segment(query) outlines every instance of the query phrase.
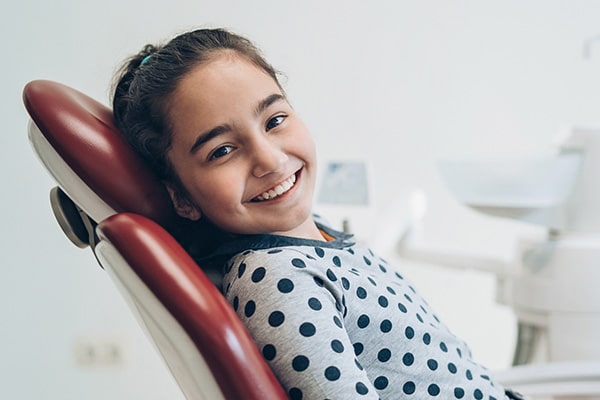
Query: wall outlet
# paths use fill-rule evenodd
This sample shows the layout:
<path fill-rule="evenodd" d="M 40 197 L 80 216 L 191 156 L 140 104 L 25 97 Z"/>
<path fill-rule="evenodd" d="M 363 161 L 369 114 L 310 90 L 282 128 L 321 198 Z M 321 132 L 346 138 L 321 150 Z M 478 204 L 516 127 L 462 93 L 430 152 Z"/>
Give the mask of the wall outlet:
<path fill-rule="evenodd" d="M 123 340 L 110 337 L 88 337 L 76 339 L 73 346 L 74 358 L 77 365 L 84 367 L 100 366 L 111 367 L 122 365 L 124 362 L 124 349 Z"/>

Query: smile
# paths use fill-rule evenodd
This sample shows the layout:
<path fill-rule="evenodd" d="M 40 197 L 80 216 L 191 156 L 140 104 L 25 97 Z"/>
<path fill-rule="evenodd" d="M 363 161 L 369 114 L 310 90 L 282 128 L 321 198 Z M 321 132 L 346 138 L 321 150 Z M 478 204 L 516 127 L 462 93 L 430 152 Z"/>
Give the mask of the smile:
<path fill-rule="evenodd" d="M 254 198 L 253 201 L 257 202 L 258 201 L 262 201 L 271 200 L 277 197 L 282 195 L 290 190 L 294 185 L 296 181 L 296 173 L 287 179 L 271 189 Z"/>

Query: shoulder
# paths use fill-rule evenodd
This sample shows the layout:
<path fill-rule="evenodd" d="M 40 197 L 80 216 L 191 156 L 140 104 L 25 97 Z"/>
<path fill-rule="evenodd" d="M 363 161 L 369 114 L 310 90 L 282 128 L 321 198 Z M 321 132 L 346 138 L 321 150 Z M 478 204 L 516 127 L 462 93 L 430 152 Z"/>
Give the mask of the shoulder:
<path fill-rule="evenodd" d="M 317 255 L 319 248 L 300 246 L 302 247 L 289 247 L 260 250 L 252 250 L 244 252 L 232 258 L 226 268 L 223 283 L 223 290 L 226 297 L 245 294 L 252 295 L 259 293 L 265 295 L 269 293 L 277 295 L 281 292 L 288 298 L 293 297 L 302 293 L 306 294 L 315 291 L 320 291 L 324 289 L 337 292 L 338 288 L 334 285 L 324 285 L 331 275 L 331 263 Z M 293 292 L 285 290 L 287 288 L 296 288 Z"/>

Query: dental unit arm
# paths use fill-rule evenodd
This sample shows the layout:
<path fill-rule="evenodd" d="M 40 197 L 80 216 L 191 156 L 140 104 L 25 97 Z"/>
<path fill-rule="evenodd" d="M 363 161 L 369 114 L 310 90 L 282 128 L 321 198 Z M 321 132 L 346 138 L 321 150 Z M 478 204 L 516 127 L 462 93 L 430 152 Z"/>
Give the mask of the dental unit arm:
<path fill-rule="evenodd" d="M 600 128 L 573 128 L 558 144 L 556 154 L 551 157 L 519 161 L 446 161 L 439 164 L 439 171 L 450 192 L 464 205 L 483 214 L 526 222 L 543 228 L 547 234 L 541 239 L 520 239 L 513 260 L 509 262 L 472 256 L 456 252 L 440 251 L 420 243 L 414 232 L 418 229 L 418 222 L 404 231 L 397 249 L 401 258 L 465 269 L 475 269 L 494 273 L 497 278 L 497 301 L 513 308 L 518 322 L 518 335 L 513 362 L 518 372 L 501 375 L 507 384 L 514 384 L 526 395 L 562 394 L 570 396 L 582 394 L 600 396 L 600 289 L 600 185 Z M 519 377 L 531 373 L 537 376 L 538 382 L 519 387 Z M 527 366 L 541 357 L 547 361 L 543 370 L 533 370 Z M 542 353 L 539 342 L 543 336 L 546 340 L 546 348 Z"/>

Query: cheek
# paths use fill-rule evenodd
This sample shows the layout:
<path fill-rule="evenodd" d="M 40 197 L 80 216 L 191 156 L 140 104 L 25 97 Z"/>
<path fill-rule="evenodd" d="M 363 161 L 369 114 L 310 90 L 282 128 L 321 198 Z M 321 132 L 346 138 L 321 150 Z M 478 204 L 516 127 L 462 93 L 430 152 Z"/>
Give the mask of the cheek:
<path fill-rule="evenodd" d="M 305 160 L 314 163 L 316 162 L 316 146 L 312 136 L 305 125 L 299 119 L 298 124 L 296 130 L 297 134 L 295 139 L 297 151 L 301 154 Z"/>
<path fill-rule="evenodd" d="M 244 183 L 241 175 L 239 171 L 235 169 L 227 169 L 214 172 L 198 171 L 198 177 L 190 179 L 189 188 L 190 195 L 195 203 L 203 210 L 214 208 L 221 209 L 225 209 L 234 204 L 238 204 L 244 189 Z"/>

